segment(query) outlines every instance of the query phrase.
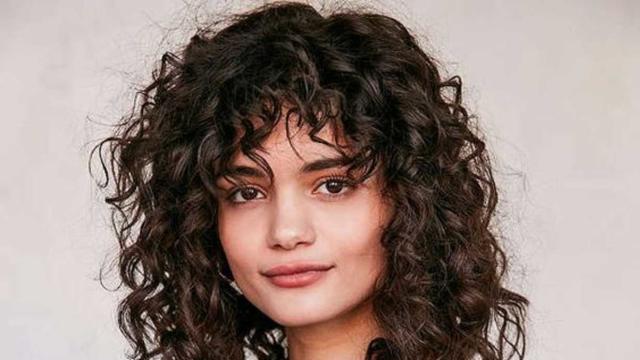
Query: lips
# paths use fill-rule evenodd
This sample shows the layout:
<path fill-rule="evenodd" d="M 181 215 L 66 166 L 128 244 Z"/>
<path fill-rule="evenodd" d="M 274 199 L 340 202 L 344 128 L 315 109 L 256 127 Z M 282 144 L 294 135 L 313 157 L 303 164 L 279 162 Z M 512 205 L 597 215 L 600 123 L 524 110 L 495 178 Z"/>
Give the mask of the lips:
<path fill-rule="evenodd" d="M 268 270 L 263 273 L 265 276 L 270 277 L 286 275 L 290 275 L 312 271 L 325 271 L 331 268 L 331 265 L 322 264 L 301 263 L 297 264 L 288 264 L 276 266 Z"/>
<path fill-rule="evenodd" d="M 316 282 L 325 276 L 325 275 L 333 266 L 322 264 L 291 264 L 289 265 L 282 265 L 274 267 L 263 273 L 270 281 L 273 284 L 279 287 L 286 288 L 293 288 L 306 286 Z"/>

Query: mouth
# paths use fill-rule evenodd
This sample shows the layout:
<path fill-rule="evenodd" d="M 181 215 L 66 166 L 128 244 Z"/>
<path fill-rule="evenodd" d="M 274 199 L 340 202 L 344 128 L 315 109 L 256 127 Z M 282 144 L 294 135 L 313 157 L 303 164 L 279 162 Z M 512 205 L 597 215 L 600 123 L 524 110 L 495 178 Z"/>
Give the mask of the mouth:
<path fill-rule="evenodd" d="M 279 287 L 286 288 L 294 288 L 307 286 L 312 284 L 324 277 L 329 270 L 333 268 L 333 266 L 322 264 L 292 264 L 290 265 L 282 265 L 274 267 L 263 273 L 271 283 Z"/>
<path fill-rule="evenodd" d="M 269 280 L 275 285 L 279 287 L 288 288 L 294 288 L 307 286 L 312 284 L 316 282 L 326 275 L 329 269 L 325 270 L 314 270 L 302 272 L 286 275 L 280 275 L 268 277 Z"/>

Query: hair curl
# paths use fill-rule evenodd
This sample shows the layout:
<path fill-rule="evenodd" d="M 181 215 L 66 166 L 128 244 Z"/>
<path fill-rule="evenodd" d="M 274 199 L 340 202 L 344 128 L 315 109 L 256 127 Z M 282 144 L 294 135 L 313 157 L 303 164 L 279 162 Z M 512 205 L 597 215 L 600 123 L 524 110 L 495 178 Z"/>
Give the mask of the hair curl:
<path fill-rule="evenodd" d="M 349 9 L 323 16 L 309 5 L 292 2 L 277 2 L 234 16 L 232 24 L 218 30 L 199 29 L 179 55 L 166 52 L 149 85 L 138 93 L 142 103 L 115 126 L 116 132 L 92 148 L 90 162 L 96 150 L 106 176 L 105 188 L 112 177 L 115 188 L 105 200 L 113 209 L 113 225 L 120 245 L 118 268 L 122 283 L 131 290 L 117 308 L 120 329 L 134 348 L 131 359 L 242 359 L 246 350 L 259 359 L 282 359 L 287 356 L 282 327 L 259 311 L 230 284 L 231 275 L 216 231 L 217 191 L 213 180 L 224 173 L 231 156 L 239 149 L 260 162 L 253 152 L 272 130 L 285 103 L 314 134 L 328 124 L 346 134 L 354 153 L 346 158 L 354 169 L 365 169 L 364 179 L 378 163 L 383 173 L 385 195 L 392 199 L 396 213 L 381 239 L 388 263 L 374 298 L 375 317 L 387 336 L 371 341 L 367 358 L 377 353 L 380 359 L 523 359 L 525 347 L 524 324 L 528 299 L 502 286 L 507 260 L 490 223 L 497 203 L 497 193 L 485 144 L 461 101 L 461 78 L 441 79 L 435 60 L 424 52 L 407 29 L 390 16 Z M 248 119 L 254 115 L 264 121 L 257 129 Z"/>

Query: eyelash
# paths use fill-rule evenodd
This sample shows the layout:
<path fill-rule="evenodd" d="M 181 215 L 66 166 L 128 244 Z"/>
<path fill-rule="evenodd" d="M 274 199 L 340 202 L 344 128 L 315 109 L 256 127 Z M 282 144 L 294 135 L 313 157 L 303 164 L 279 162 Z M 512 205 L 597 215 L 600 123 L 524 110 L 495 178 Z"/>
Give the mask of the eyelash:
<path fill-rule="evenodd" d="M 332 199 L 342 198 L 355 189 L 356 183 L 351 179 L 347 177 L 341 176 L 337 174 L 332 174 L 325 178 L 316 189 L 320 188 L 321 186 L 333 181 L 339 183 L 343 185 L 343 189 L 346 187 L 347 191 L 337 194 L 322 194 Z M 226 198 L 227 202 L 235 206 L 241 206 L 248 203 L 252 202 L 254 199 L 247 200 L 238 202 L 232 200 L 237 193 L 243 190 L 249 189 L 253 189 L 260 192 L 256 187 L 250 186 L 243 187 L 238 187 L 234 189 L 230 190 L 230 194 Z"/>

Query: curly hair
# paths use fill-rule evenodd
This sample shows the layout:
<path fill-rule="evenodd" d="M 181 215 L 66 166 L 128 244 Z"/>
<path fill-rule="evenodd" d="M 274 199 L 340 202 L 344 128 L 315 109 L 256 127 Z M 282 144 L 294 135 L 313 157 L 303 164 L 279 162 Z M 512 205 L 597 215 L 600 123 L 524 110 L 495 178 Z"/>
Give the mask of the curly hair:
<path fill-rule="evenodd" d="M 497 203 L 497 191 L 487 150 L 476 123 L 461 102 L 461 78 L 442 79 L 436 60 L 421 49 L 413 35 L 397 20 L 383 14 L 345 9 L 323 16 L 310 5 L 293 2 L 275 2 L 232 17 L 233 22 L 220 29 L 200 28 L 181 51 L 164 53 L 149 85 L 137 92 L 135 109 L 114 126 L 115 131 L 91 149 L 90 164 L 96 152 L 107 180 L 98 186 L 108 188 L 111 177 L 114 190 L 104 199 L 113 211 L 112 223 L 119 243 L 117 266 L 122 283 L 130 290 L 118 306 L 118 325 L 134 350 L 131 359 L 243 359 L 247 351 L 259 359 L 286 359 L 287 351 L 283 328 L 252 305 L 230 282 L 231 274 L 221 246 L 216 224 L 219 194 L 214 180 L 226 171 L 231 157 L 238 149 L 259 162 L 254 152 L 274 127 L 282 107 L 287 104 L 311 130 L 308 136 L 319 142 L 315 134 L 327 124 L 343 132 L 354 154 L 345 155 L 351 170 L 364 169 L 361 181 L 378 165 L 384 177 L 384 193 L 393 203 L 395 214 L 381 238 L 387 262 L 383 277 L 373 297 L 374 315 L 386 335 L 370 342 L 366 358 L 389 359 L 524 359 L 527 298 L 504 286 L 507 259 L 492 221 Z M 260 128 L 247 119 L 253 116 L 263 120 Z"/>

